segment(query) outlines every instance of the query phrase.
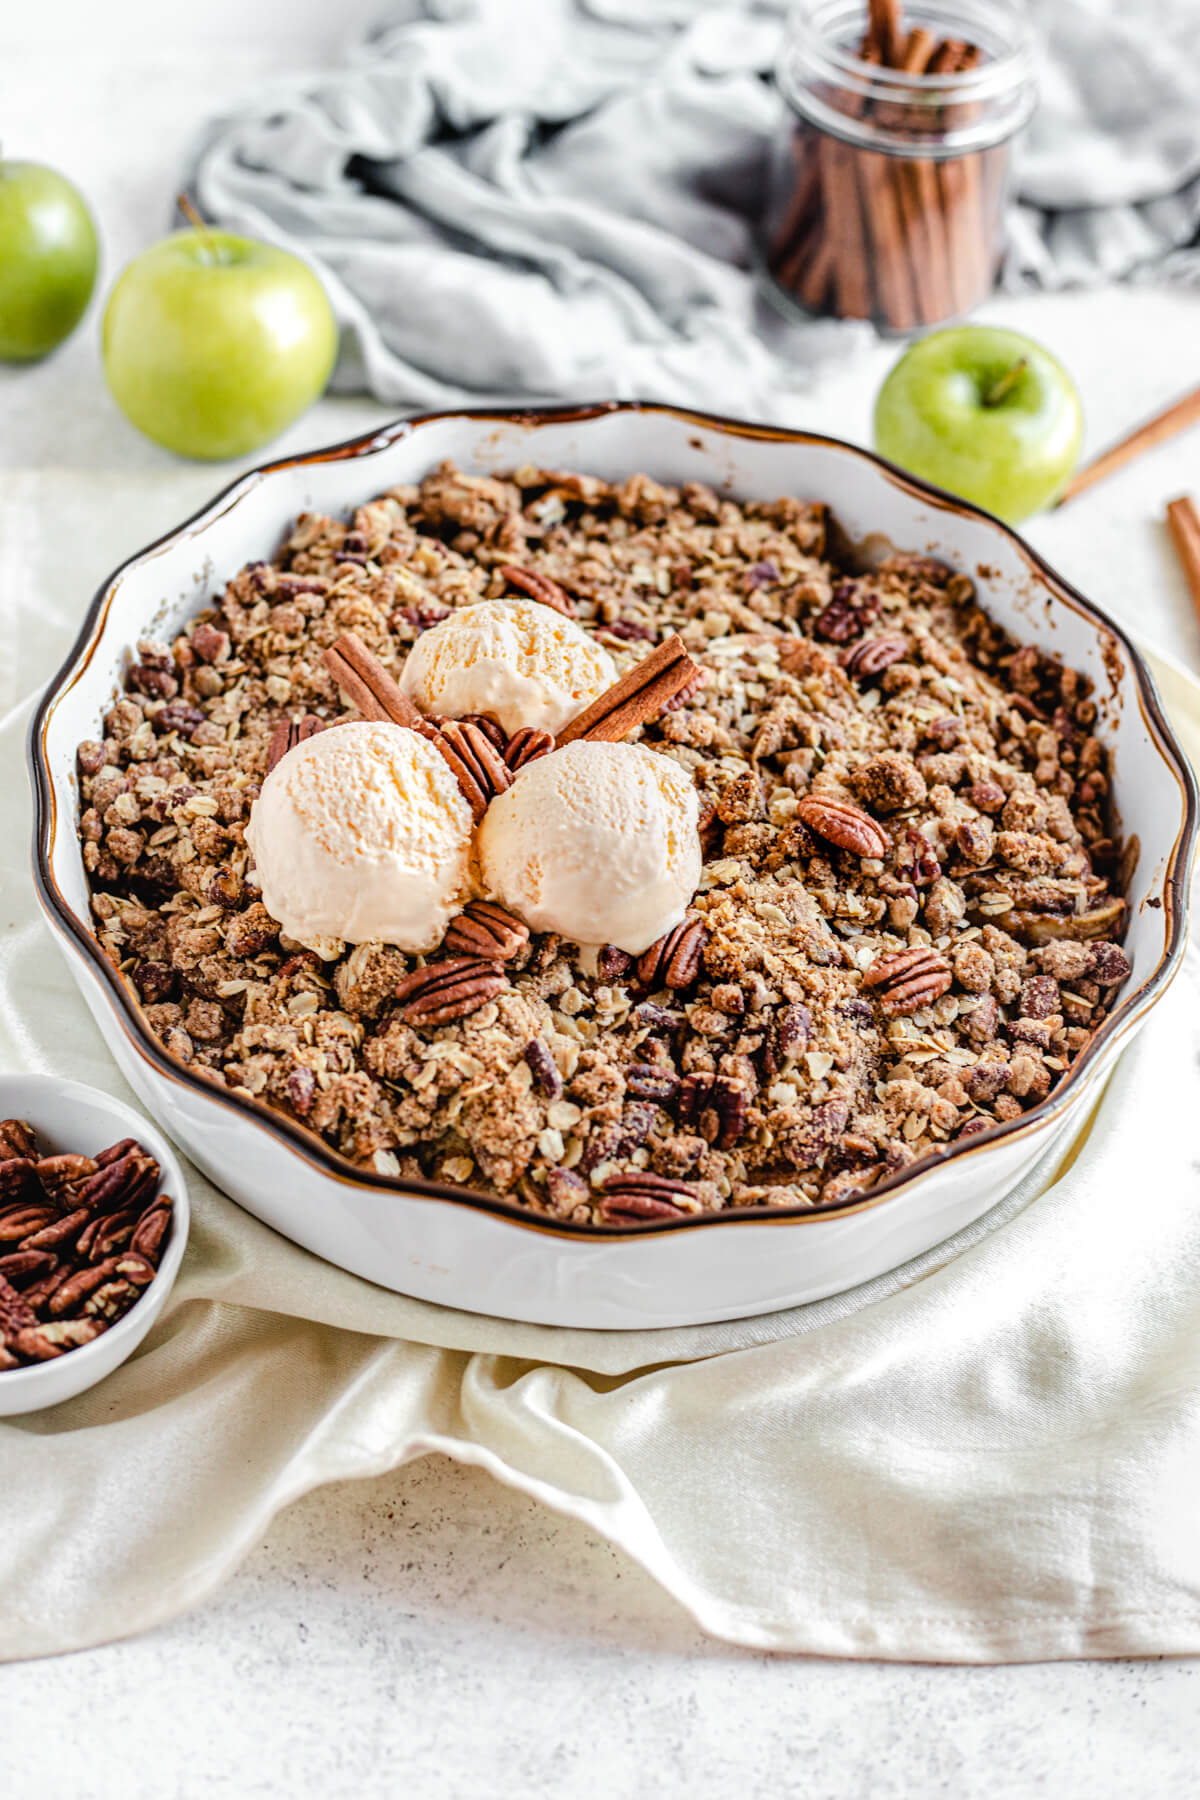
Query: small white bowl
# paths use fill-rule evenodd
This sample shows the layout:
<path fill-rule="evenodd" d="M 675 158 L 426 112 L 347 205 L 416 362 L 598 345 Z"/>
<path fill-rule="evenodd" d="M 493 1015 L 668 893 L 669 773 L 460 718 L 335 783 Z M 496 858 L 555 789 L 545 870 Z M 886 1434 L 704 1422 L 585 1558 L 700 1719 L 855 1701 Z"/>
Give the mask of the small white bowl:
<path fill-rule="evenodd" d="M 0 1373 L 0 1416 L 12 1416 L 51 1406 L 80 1394 L 112 1372 L 135 1351 L 161 1313 L 175 1281 L 186 1246 L 190 1217 L 188 1196 L 180 1166 L 169 1141 L 154 1124 L 122 1102 L 94 1088 L 48 1075 L 0 1075 L 0 1118 L 20 1118 L 32 1125 L 44 1154 L 78 1153 L 92 1155 L 125 1137 L 133 1137 L 160 1163 L 160 1190 L 174 1201 L 172 1228 L 156 1275 L 134 1306 L 96 1340 L 46 1362 Z"/>

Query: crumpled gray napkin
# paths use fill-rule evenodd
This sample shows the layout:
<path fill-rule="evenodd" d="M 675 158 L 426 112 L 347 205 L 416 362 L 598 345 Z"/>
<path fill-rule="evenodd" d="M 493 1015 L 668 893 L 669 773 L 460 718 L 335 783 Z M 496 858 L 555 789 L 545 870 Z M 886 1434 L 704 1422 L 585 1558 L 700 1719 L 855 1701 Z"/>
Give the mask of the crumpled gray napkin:
<path fill-rule="evenodd" d="M 767 78 L 780 44 L 787 0 L 741 5 L 688 0 L 395 0 L 340 67 L 269 91 L 212 124 L 196 156 L 191 187 L 209 218 L 297 250 L 323 275 L 344 329 L 335 385 L 417 408 L 475 401 L 639 395 L 782 419 L 814 360 L 861 344 L 869 328 L 855 324 L 784 325 L 758 295 L 753 243 L 769 144 L 784 127 L 784 106 Z M 1183 0 L 1043 0 L 1036 10 L 1042 104 L 1023 149 L 1004 285 L 1050 287 L 1118 278 L 1198 279 L 1200 208 L 1200 4 Z"/>

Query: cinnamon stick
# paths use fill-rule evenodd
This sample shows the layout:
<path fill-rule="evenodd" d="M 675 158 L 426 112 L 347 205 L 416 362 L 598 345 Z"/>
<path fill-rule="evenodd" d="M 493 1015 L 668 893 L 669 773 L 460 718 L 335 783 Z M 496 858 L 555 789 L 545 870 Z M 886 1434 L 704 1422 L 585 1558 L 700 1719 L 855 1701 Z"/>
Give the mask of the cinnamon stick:
<path fill-rule="evenodd" d="M 796 168 L 795 184 L 786 210 L 775 230 L 771 255 L 772 260 L 786 259 L 796 243 L 807 232 L 820 199 L 820 179 L 816 158 L 810 154 L 808 134 L 798 128 L 792 135 L 791 152 Z"/>
<path fill-rule="evenodd" d="M 929 159 L 915 157 L 900 165 L 897 173 L 906 232 L 913 249 L 914 285 L 922 322 L 932 322 L 945 317 L 952 309 L 948 246 L 936 165 Z M 909 74 L 926 74 L 939 45 L 932 32 L 919 25 L 910 32 L 900 67 Z"/>
<path fill-rule="evenodd" d="M 937 171 L 948 249 L 951 310 L 963 314 L 984 295 L 992 282 L 990 235 L 985 236 L 977 155 L 970 154 L 948 158 L 939 164 Z M 940 45 L 930 65 L 930 73 L 966 73 L 977 66 L 980 59 L 979 47 L 956 40 L 946 40 Z M 975 109 L 955 105 L 955 124 L 965 124 Z"/>
<path fill-rule="evenodd" d="M 869 0 L 867 33 L 864 43 L 864 49 L 869 45 L 875 47 L 884 66 L 899 67 L 904 40 L 901 22 L 901 0 Z"/>
<path fill-rule="evenodd" d="M 1146 422 L 1077 472 L 1061 495 L 1058 504 L 1062 505 L 1121 468 L 1144 452 L 1200 421 L 1200 388 L 1197 388 Z"/>
<path fill-rule="evenodd" d="M 1184 572 L 1195 611 L 1200 618 L 1200 516 L 1191 497 L 1186 495 L 1170 501 L 1166 510 L 1166 519 L 1175 548 Z"/>
<path fill-rule="evenodd" d="M 704 672 L 688 652 L 681 638 L 675 633 L 623 675 L 557 735 L 558 746 L 581 739 L 618 743 L 637 727 L 660 715 L 672 701 L 698 686 Z"/>
<path fill-rule="evenodd" d="M 342 691 L 349 697 L 364 719 L 390 722 L 425 733 L 430 729 L 423 715 L 399 688 L 394 679 L 355 633 L 346 633 L 322 653 L 322 660 Z"/>
<path fill-rule="evenodd" d="M 833 245 L 829 235 L 820 235 L 807 257 L 805 268 L 792 282 L 800 302 L 813 312 L 821 310 L 828 300 L 833 285 L 834 263 Z"/>
<path fill-rule="evenodd" d="M 902 207 L 902 187 L 893 157 L 883 152 L 862 150 L 856 153 L 868 234 L 872 249 L 872 261 L 878 287 L 880 306 L 886 323 L 894 329 L 904 331 L 912 328 L 919 320 L 913 282 L 913 262 L 917 259 L 911 254 Z"/>
<path fill-rule="evenodd" d="M 872 299 L 869 276 L 866 228 L 860 194 L 857 165 L 861 153 L 828 134 L 820 134 L 817 144 L 824 208 L 824 228 L 832 249 L 833 285 L 839 316 L 867 319 L 872 315 Z"/>

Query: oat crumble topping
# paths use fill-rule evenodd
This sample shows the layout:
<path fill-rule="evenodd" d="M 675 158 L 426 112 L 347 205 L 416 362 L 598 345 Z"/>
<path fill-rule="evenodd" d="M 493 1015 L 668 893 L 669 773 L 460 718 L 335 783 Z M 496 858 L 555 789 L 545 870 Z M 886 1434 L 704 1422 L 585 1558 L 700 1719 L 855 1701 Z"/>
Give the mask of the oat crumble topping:
<path fill-rule="evenodd" d="M 216 1082 L 287 1112 L 359 1166 L 480 1187 L 557 1218 L 593 1223 L 730 1207 L 833 1204 L 963 1135 L 1019 1116 L 1057 1083 L 1111 1006 L 1130 966 L 1119 944 L 1118 848 L 1106 822 L 1107 768 L 1088 679 L 1007 636 L 977 604 L 972 580 L 925 556 L 897 554 L 868 571 L 854 566 L 825 507 L 792 499 L 736 504 L 695 483 L 676 490 L 641 474 L 620 483 L 526 467 L 498 479 L 440 466 L 419 485 L 393 488 L 345 520 L 304 514 L 274 561 L 248 565 L 173 644 L 143 641 L 99 740 L 80 745 L 81 832 L 99 942 L 139 995 L 151 1028 L 171 1054 Z M 277 721 L 304 713 L 334 722 L 348 713 L 320 652 L 351 631 L 395 674 L 418 635 L 460 605 L 513 591 L 501 568 L 514 564 L 558 581 L 621 672 L 674 630 L 707 672 L 703 687 L 640 734 L 692 774 L 700 793 L 706 864 L 680 953 L 639 962 L 610 947 L 591 958 L 555 935 L 533 935 L 502 968 L 501 987 L 465 1017 L 430 1027 L 406 1019 L 395 989 L 423 960 L 379 944 L 323 944 L 324 959 L 281 936 L 259 899 L 243 836 Z M 838 848 L 835 824 L 867 815 L 863 848 Z"/>

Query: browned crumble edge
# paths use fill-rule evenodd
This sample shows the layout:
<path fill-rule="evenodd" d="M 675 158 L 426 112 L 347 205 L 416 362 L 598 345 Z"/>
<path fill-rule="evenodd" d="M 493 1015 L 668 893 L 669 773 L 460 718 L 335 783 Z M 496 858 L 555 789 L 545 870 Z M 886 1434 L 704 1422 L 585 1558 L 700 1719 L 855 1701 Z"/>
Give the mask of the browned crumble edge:
<path fill-rule="evenodd" d="M 736 504 L 695 483 L 676 489 L 639 474 L 620 484 L 526 466 L 498 479 L 440 466 L 418 486 L 397 486 L 343 520 L 303 514 L 275 560 L 248 565 L 173 644 L 143 641 L 99 740 L 80 745 L 83 848 L 100 944 L 140 997 L 152 1032 L 180 1063 L 298 1120 L 361 1168 L 476 1186 L 558 1219 L 596 1223 L 761 1205 L 841 1202 L 953 1139 L 1020 1116 L 1065 1076 L 1127 978 L 1116 844 L 1107 823 L 1108 765 L 1088 679 L 1005 634 L 977 604 L 971 579 L 926 556 L 897 553 L 867 572 L 854 566 L 823 506 L 789 499 Z M 592 963 L 555 935 L 535 935 L 447 980 L 473 1010 L 433 1023 L 396 991 L 421 961 L 378 943 L 346 948 L 328 961 L 281 936 L 258 898 L 243 833 L 280 720 L 335 721 L 347 712 L 320 653 L 349 631 L 395 673 L 418 634 L 459 606 L 513 590 L 508 566 L 554 581 L 623 670 L 676 630 L 707 673 L 704 684 L 640 735 L 691 773 L 700 792 L 706 870 L 683 932 L 637 962 L 609 947 Z M 488 943 L 475 924 L 433 960 Z"/>

